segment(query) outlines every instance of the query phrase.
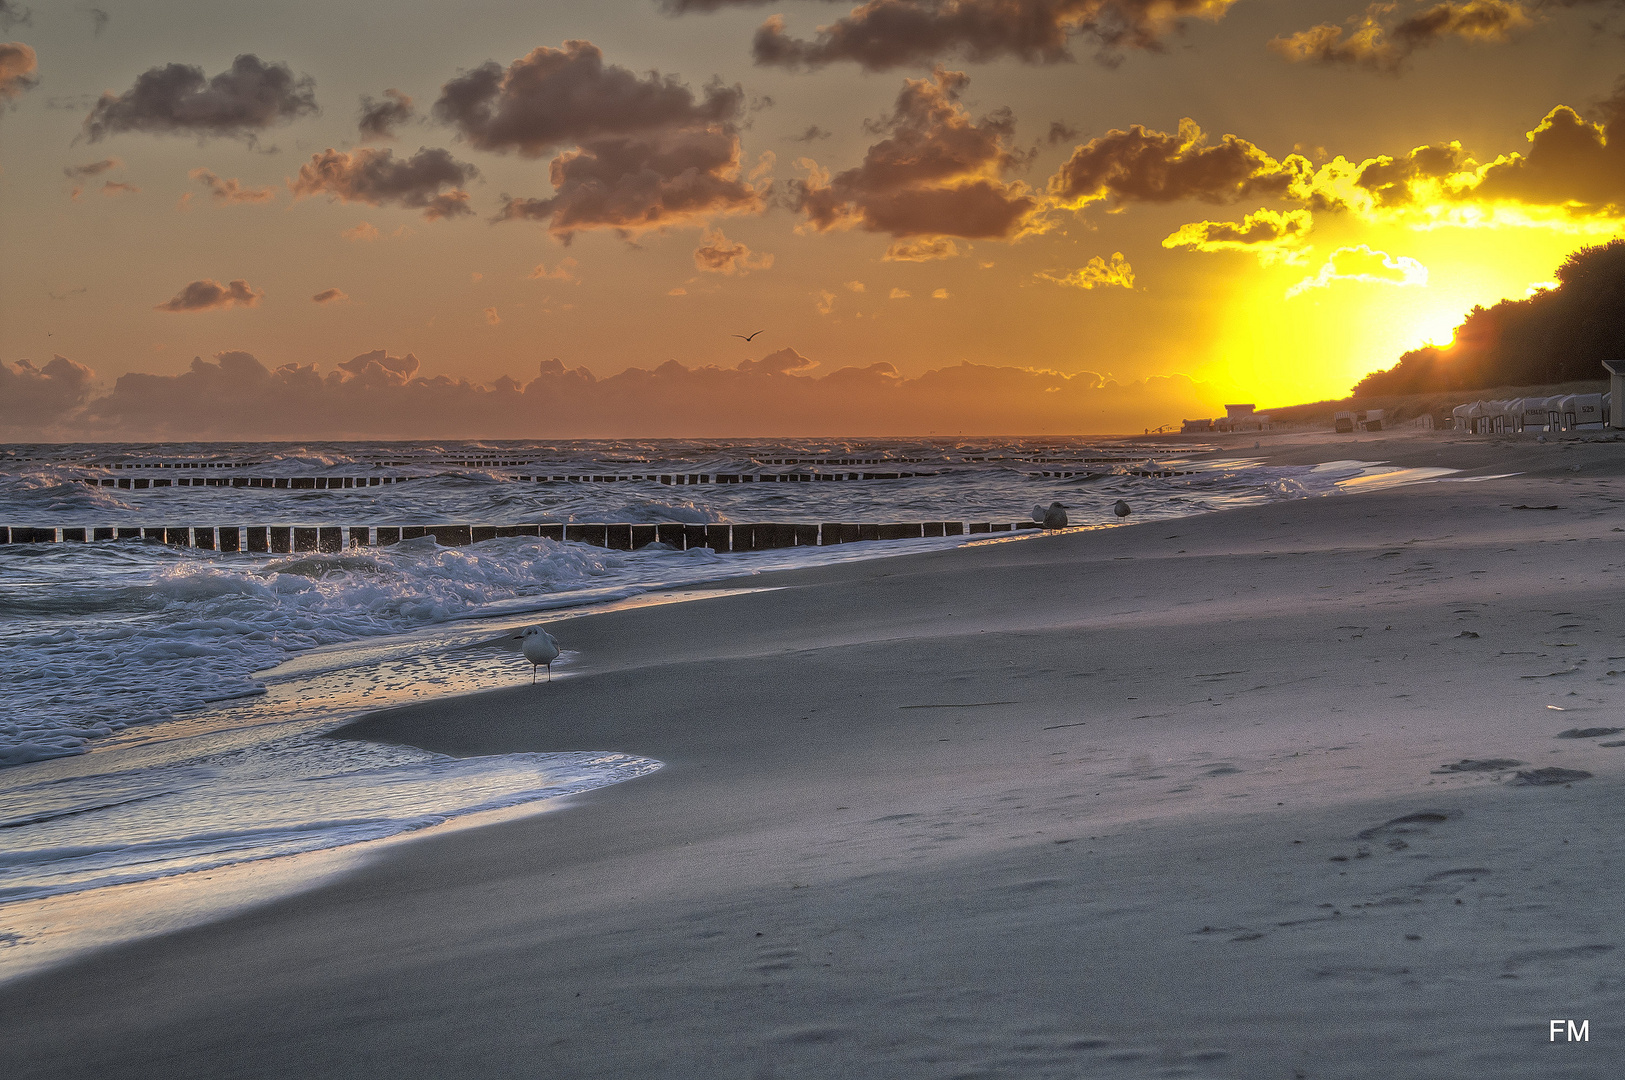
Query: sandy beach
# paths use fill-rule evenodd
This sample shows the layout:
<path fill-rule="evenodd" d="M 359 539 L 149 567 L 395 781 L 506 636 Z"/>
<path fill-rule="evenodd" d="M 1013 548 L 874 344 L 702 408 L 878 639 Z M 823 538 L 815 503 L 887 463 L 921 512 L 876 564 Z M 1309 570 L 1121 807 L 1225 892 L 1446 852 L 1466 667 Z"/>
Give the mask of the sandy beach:
<path fill-rule="evenodd" d="M 514 687 L 372 715 L 338 734 L 458 755 L 608 749 L 662 760 L 658 773 L 573 798 L 564 810 L 395 845 L 338 881 L 215 923 L 114 948 L 0 988 L 0 1038 L 7 1077 L 1609 1077 L 1625 1068 L 1621 833 L 1625 826 L 1625 735 L 1616 683 L 1625 680 L 1625 446 L 1607 441 L 1320 435 L 1238 437 L 1234 446 L 1285 464 L 1353 458 L 1466 470 L 1451 480 L 748 578 L 740 595 L 576 618 L 558 636 L 577 658 L 562 678 L 533 687 L 516 661 Z M 1550 1037 L 1555 1020 L 1589 1021 L 1587 1042 Z"/>

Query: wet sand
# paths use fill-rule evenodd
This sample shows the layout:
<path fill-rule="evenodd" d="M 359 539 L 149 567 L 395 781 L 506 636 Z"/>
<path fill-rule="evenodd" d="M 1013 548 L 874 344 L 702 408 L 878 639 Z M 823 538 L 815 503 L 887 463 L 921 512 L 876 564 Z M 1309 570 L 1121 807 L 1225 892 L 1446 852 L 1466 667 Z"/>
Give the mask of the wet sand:
<path fill-rule="evenodd" d="M 1625 752 L 1621 734 L 1558 736 L 1624 725 L 1616 684 L 1625 679 L 1625 444 L 1322 436 L 1260 437 L 1259 455 L 1285 461 L 1363 458 L 1523 475 L 1325 498 L 752 578 L 760 592 L 572 620 L 565 645 L 581 657 L 564 679 L 481 694 L 373 715 L 341 734 L 458 754 L 611 749 L 664 760 L 659 773 L 576 798 L 567 810 L 397 845 L 332 884 L 216 923 L 107 950 L 0 989 L 7 1076 L 1208 1077 L 1618 1076 L 1622 1063 Z M 1590 1019 L 1588 1044 L 1549 1041 L 1550 1019 Z"/>

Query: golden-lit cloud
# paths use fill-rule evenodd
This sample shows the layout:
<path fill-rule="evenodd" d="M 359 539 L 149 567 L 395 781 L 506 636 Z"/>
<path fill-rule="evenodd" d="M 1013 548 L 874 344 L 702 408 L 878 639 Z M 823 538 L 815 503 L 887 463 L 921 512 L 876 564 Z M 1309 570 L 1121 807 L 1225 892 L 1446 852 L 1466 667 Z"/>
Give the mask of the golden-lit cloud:
<path fill-rule="evenodd" d="M 180 313 L 224 309 L 234 307 L 256 307 L 265 293 L 254 289 L 243 279 L 235 279 L 224 285 L 212 279 L 201 279 L 190 282 L 170 300 L 158 305 L 155 310 Z"/>
<path fill-rule="evenodd" d="M 413 98 L 397 89 L 389 88 L 384 91 L 384 100 L 377 100 L 368 95 L 360 97 L 360 115 L 358 121 L 358 131 L 366 140 L 383 140 L 395 138 L 396 127 L 415 118 Z"/>
<path fill-rule="evenodd" d="M 207 78 L 202 68 L 176 63 L 146 70 L 124 94 L 103 93 L 83 123 L 84 133 L 92 143 L 117 133 L 130 132 L 240 138 L 253 144 L 259 131 L 317 112 L 313 78 L 295 75 L 285 62 L 265 63 L 253 54 L 240 54 L 228 70 Z"/>
<path fill-rule="evenodd" d="M 1134 287 L 1134 271 L 1121 252 L 1115 252 L 1109 261 L 1101 256 L 1094 256 L 1082 267 L 1076 270 L 1040 270 L 1034 277 L 1063 286 L 1089 290 L 1099 287 L 1119 287 L 1130 290 Z"/>
<path fill-rule="evenodd" d="M 1246 139 L 1226 134 L 1214 145 L 1194 120 L 1184 118 L 1176 134 L 1149 130 L 1135 123 L 1127 131 L 1115 129 L 1077 148 L 1049 181 L 1049 192 L 1064 205 L 1079 208 L 1104 200 L 1114 206 L 1135 202 L 1162 203 L 1192 199 L 1216 204 L 1261 197 L 1284 197 L 1314 171 L 1311 163 L 1295 154 L 1280 162 Z"/>
<path fill-rule="evenodd" d="M 1238 223 L 1205 220 L 1187 224 L 1161 241 L 1164 248 L 1206 252 L 1239 251 L 1253 253 L 1266 263 L 1289 257 L 1302 245 L 1313 227 L 1313 217 L 1309 211 L 1301 209 L 1278 212 L 1266 208 L 1247 215 Z"/>
<path fill-rule="evenodd" d="M 21 42 L 0 42 L 0 102 L 17 97 L 38 84 L 38 62 L 36 52 L 29 46 Z"/>
<path fill-rule="evenodd" d="M 1527 4 L 1516 0 L 1443 0 L 1409 17 L 1390 23 L 1385 21 L 1399 5 L 1387 1 L 1371 4 L 1363 15 L 1350 18 L 1346 28 L 1326 23 L 1269 41 L 1270 48 L 1292 62 L 1310 62 L 1328 65 L 1347 64 L 1392 71 L 1399 69 L 1413 53 L 1449 36 L 1477 42 L 1505 42 L 1513 32 L 1529 28 L 1533 23 Z"/>
<path fill-rule="evenodd" d="M 410 158 L 395 159 L 392 150 L 360 147 L 351 154 L 329 148 L 314 155 L 287 184 L 297 198 L 326 194 L 341 202 L 358 202 L 374 206 L 392 205 L 421 211 L 426 219 L 433 220 L 470 214 L 467 192 L 460 188 L 479 173 L 473 165 L 457 161 L 444 149 L 421 148 Z"/>
<path fill-rule="evenodd" d="M 272 188 L 246 188 L 238 178 L 222 178 L 206 168 L 197 168 L 188 173 L 189 177 L 202 185 L 216 202 L 226 204 L 256 204 L 274 201 L 277 192 Z"/>
<path fill-rule="evenodd" d="M 340 289 L 335 287 L 321 291 L 312 296 L 313 302 L 322 305 L 347 301 L 351 298 Z"/>
<path fill-rule="evenodd" d="M 1105 62 L 1113 64 L 1121 49 L 1157 50 L 1192 17 L 1217 22 L 1236 0 L 870 0 L 830 24 L 820 27 L 812 40 L 789 36 L 783 16 L 772 16 L 757 29 L 751 46 L 757 64 L 812 70 L 838 61 L 850 61 L 871 72 L 953 58 L 981 63 L 1008 57 L 1031 63 L 1053 63 L 1071 60 L 1070 41 L 1080 37 L 1097 48 Z M 758 3 L 764 0 L 664 0 L 668 11 L 691 11 Z"/>
<path fill-rule="evenodd" d="M 495 306 L 484 308 L 482 314 L 487 325 L 493 326 L 500 325 L 502 321 L 497 308 Z"/>
<path fill-rule="evenodd" d="M 1401 287 L 1416 287 L 1428 285 L 1428 269 L 1412 257 L 1396 256 L 1360 244 L 1336 249 L 1315 274 L 1291 286 L 1286 293 L 1288 299 L 1311 289 L 1328 287 L 1338 281 L 1385 284 Z"/>
<path fill-rule="evenodd" d="M 61 357 L 39 370 L 26 362 L 0 365 L 0 419 L 13 437 L 66 430 L 103 438 L 449 438 L 477 429 L 490 438 L 680 437 L 704 434 L 797 436 L 839 432 L 855 435 L 952 430 L 980 434 L 1039 429 L 1106 432 L 1164 424 L 1186 415 L 1211 415 L 1219 399 L 1215 391 L 1181 375 L 1120 382 L 1089 371 L 1070 374 L 1039 368 L 961 364 L 939 366 L 908 378 L 887 362 L 841 367 L 818 376 L 815 360 L 788 347 L 730 367 L 666 362 L 650 369 L 632 367 L 604 379 L 556 360 L 542 361 L 529 382 L 504 376 L 487 385 L 449 376 L 421 377 L 416 356 L 393 357 L 378 349 L 323 371 L 314 362 L 269 368 L 250 353 L 233 351 L 196 359 L 180 374 L 129 373 L 119 377 L 112 390 L 95 397 L 92 370 Z"/>
<path fill-rule="evenodd" d="M 911 297 L 911 293 L 899 287 L 894 287 L 890 290 L 889 297 L 892 300 L 907 299 Z"/>
<path fill-rule="evenodd" d="M 1618 217 L 1625 214 L 1625 81 L 1603 108 L 1607 125 L 1589 123 L 1567 106 L 1556 106 L 1528 136 L 1528 153 L 1503 155 L 1478 169 L 1463 193 L 1482 201 L 1510 201 L 1525 204 L 1560 206 L 1581 213 Z"/>
<path fill-rule="evenodd" d="M 576 273 L 579 264 L 575 259 L 567 257 L 559 261 L 553 269 L 549 270 L 544 263 L 538 263 L 526 277 L 530 280 L 553 280 L 563 282 L 575 282 L 579 280 Z"/>
<path fill-rule="evenodd" d="M 931 294 L 931 298 L 941 300 L 946 300 L 950 298 L 950 292 L 945 288 L 936 288 Z"/>
<path fill-rule="evenodd" d="M 954 241 L 947 237 L 935 236 L 923 239 L 907 240 L 898 240 L 889 245 L 882 257 L 882 261 L 901 262 L 922 262 L 953 258 L 962 253 Z"/>
<path fill-rule="evenodd" d="M 379 233 L 377 227 L 366 221 L 362 221 L 352 227 L 341 231 L 340 236 L 346 240 L 361 242 L 368 242 L 378 239 Z"/>
<path fill-rule="evenodd" d="M 773 264 L 774 256 L 770 253 L 753 254 L 748 246 L 740 242 L 730 241 L 721 230 L 709 230 L 704 234 L 701 245 L 694 250 L 693 258 L 696 268 L 705 272 L 742 276 L 753 270 L 769 269 Z"/>
<path fill-rule="evenodd" d="M 1023 183 L 1001 181 L 1000 175 L 1025 163 L 1025 157 L 1013 149 L 1014 118 L 1008 109 L 999 109 L 977 120 L 959 102 L 969 78 L 963 73 L 936 69 L 930 78 L 906 80 L 891 115 L 870 127 L 889 136 L 869 148 L 861 164 L 831 177 L 805 158 L 806 180 L 792 183 L 792 202 L 806 215 L 807 227 L 817 232 L 855 227 L 903 239 L 924 238 L 925 244 L 892 249 L 887 258 L 914 262 L 956 253 L 947 237 L 1012 239 L 1034 228 L 1038 203 Z"/>
<path fill-rule="evenodd" d="M 138 194 L 141 189 L 134 185 L 128 183 L 106 180 L 101 189 L 102 194 L 107 197 L 115 197 L 126 194 Z"/>

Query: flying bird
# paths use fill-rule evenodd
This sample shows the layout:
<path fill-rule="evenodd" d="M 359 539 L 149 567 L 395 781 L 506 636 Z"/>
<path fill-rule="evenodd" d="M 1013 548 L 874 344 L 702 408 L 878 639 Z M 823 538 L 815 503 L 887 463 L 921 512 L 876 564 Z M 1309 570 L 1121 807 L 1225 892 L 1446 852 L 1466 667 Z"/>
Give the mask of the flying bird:
<path fill-rule="evenodd" d="M 748 343 L 756 336 L 763 332 L 763 330 L 755 332 L 748 336 L 737 334 L 730 335 L 735 337 L 740 338 Z"/>
<path fill-rule="evenodd" d="M 537 666 L 546 665 L 550 683 L 551 665 L 561 653 L 557 642 L 541 625 L 533 625 L 526 628 L 514 637 L 522 642 L 522 649 L 524 657 L 533 664 L 533 685 L 535 681 L 535 670 Z"/>

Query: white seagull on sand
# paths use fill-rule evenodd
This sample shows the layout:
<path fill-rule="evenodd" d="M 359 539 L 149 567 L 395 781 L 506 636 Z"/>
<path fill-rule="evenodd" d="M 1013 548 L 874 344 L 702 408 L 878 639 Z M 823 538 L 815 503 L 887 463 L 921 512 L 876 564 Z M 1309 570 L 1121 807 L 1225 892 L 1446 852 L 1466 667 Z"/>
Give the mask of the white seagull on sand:
<path fill-rule="evenodd" d="M 541 625 L 533 625 L 526 628 L 514 637 L 522 642 L 522 650 L 525 658 L 533 664 L 533 685 L 535 680 L 535 670 L 537 666 L 546 665 L 549 683 L 551 674 L 551 664 L 561 655 L 557 641 Z"/>

